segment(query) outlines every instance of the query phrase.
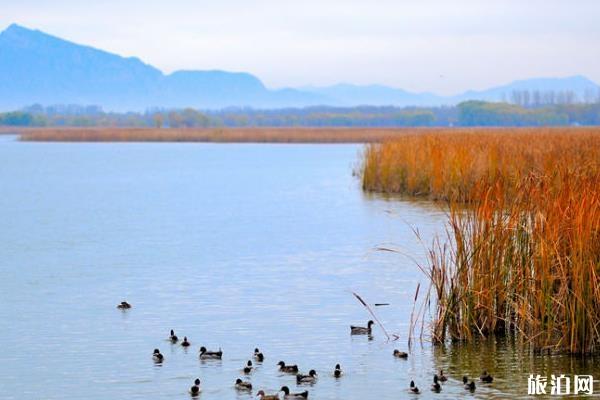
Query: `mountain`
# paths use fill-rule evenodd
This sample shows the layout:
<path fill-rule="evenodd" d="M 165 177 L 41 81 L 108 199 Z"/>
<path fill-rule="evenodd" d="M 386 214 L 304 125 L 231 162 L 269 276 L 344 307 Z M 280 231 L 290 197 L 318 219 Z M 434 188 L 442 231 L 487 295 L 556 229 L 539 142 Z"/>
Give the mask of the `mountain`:
<path fill-rule="evenodd" d="M 380 85 L 363 85 L 341 84 L 324 87 L 287 88 L 275 90 L 267 88 L 258 78 L 248 73 L 219 71 L 177 71 L 169 75 L 135 57 L 127 58 L 87 46 L 79 45 L 42 32 L 12 24 L 0 34 L 0 111 L 12 110 L 36 103 L 47 105 L 60 104 L 101 105 L 105 110 L 124 111 L 138 111 L 150 108 L 183 108 L 216 109 L 229 107 L 278 108 L 320 105 L 339 106 L 373 105 L 378 106 L 428 106 L 451 105 L 466 100 L 479 100 L 498 101 L 511 98 L 513 91 L 567 92 L 572 91 L 580 100 L 590 95 L 597 96 L 600 90 L 597 84 L 581 76 L 522 80 L 481 91 L 470 91 L 454 96 L 440 96 L 430 93 L 416 93 Z"/>
<path fill-rule="evenodd" d="M 355 106 L 362 105 L 385 106 L 389 105 L 402 106 L 414 106 L 437 105 L 441 104 L 445 101 L 442 97 L 429 93 L 414 93 L 403 90 L 380 85 L 366 85 L 362 86 L 349 84 L 338 84 L 333 86 L 321 87 L 312 87 L 312 86 L 301 88 L 302 90 L 323 96 L 336 102 L 340 106 Z"/>
<path fill-rule="evenodd" d="M 321 95 L 334 101 L 339 105 L 348 106 L 370 105 L 421 106 L 429 106 L 452 105 L 468 100 L 501 101 L 511 100 L 513 93 L 519 91 L 538 92 L 542 95 L 552 91 L 556 94 L 571 92 L 576 96 L 575 98 L 580 101 L 591 98 L 596 99 L 600 94 L 600 86 L 583 76 L 573 76 L 561 78 L 538 78 L 514 81 L 508 84 L 479 91 L 468 91 L 464 93 L 452 96 L 441 96 L 430 93 L 416 93 L 380 85 L 371 85 L 363 86 L 347 84 L 342 84 L 324 87 L 306 87 L 301 89 Z"/>
<path fill-rule="evenodd" d="M 154 95 L 155 86 L 163 77 L 161 72 L 135 58 L 125 58 L 85 46 L 79 46 L 43 33 L 23 28 L 14 24 L 0 34 L 0 108 L 5 109 L 13 109 L 28 104 L 36 103 L 49 104 L 71 103 L 84 104 L 102 104 L 108 107 L 125 108 L 134 107 L 139 99 Z"/>
<path fill-rule="evenodd" d="M 0 110 L 11 110 L 35 103 L 46 104 L 98 104 L 109 110 L 142 110 L 153 107 L 175 107 L 220 108 L 231 106 L 276 107 L 317 105 L 328 101 L 318 95 L 299 91 L 294 89 L 278 90 L 268 90 L 257 77 L 247 73 L 236 73 L 221 71 L 178 71 L 168 75 L 134 57 L 126 58 L 87 46 L 79 45 L 44 33 L 37 30 L 32 30 L 13 24 L 0 34 Z"/>

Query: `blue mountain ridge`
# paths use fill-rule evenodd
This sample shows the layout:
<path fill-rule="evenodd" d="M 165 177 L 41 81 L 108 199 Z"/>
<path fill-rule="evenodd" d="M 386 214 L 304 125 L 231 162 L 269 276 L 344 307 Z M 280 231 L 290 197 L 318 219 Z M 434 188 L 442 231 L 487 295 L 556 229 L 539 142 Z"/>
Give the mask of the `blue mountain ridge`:
<path fill-rule="evenodd" d="M 507 97 L 514 90 L 564 91 L 571 90 L 581 99 L 600 90 L 599 86 L 583 76 L 560 78 L 539 78 L 519 81 L 482 91 L 470 91 L 454 96 L 440 96 L 430 93 L 416 93 L 381 85 L 364 85 L 340 84 L 324 87 L 269 89 L 254 75 L 243 72 L 182 70 L 167 74 L 135 57 L 124 57 L 91 47 L 73 43 L 40 31 L 13 24 L 0 33 L 0 111 L 12 110 L 36 103 L 44 105 L 62 104 L 99 105 L 109 111 L 140 111 L 150 108 L 175 108 L 190 107 L 202 109 L 217 109 L 231 107 L 276 108 L 315 106 L 319 105 L 340 106 L 372 105 L 419 106 L 451 105 L 469 99 L 497 101 Z"/>

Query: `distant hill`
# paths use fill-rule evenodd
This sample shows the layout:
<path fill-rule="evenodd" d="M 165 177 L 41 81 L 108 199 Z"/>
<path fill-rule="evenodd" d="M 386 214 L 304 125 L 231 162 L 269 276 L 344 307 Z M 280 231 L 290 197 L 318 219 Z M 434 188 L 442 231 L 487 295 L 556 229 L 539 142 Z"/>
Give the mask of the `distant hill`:
<path fill-rule="evenodd" d="M 96 104 L 110 110 L 141 110 L 151 107 L 175 107 L 220 108 L 231 106 L 278 107 L 314 105 L 327 102 L 321 96 L 292 89 L 282 90 L 268 90 L 259 79 L 249 73 L 236 73 L 221 71 L 178 71 L 168 75 L 136 58 L 126 58 L 90 47 L 72 43 L 36 30 L 32 30 L 13 24 L 0 34 L 0 110 L 9 110 L 36 103 L 45 104 Z"/>
<path fill-rule="evenodd" d="M 596 99 L 600 96 L 600 86 L 583 76 L 573 76 L 562 78 L 537 78 L 517 81 L 504 85 L 480 91 L 469 91 L 453 96 L 441 96 L 430 93 L 416 93 L 380 85 L 372 85 L 362 86 L 347 84 L 341 84 L 324 87 L 306 87 L 301 89 L 322 95 L 336 102 L 335 105 L 350 106 L 368 105 L 383 106 L 387 105 L 402 106 L 429 106 L 454 105 L 466 100 L 501 101 L 511 101 L 514 91 L 538 92 L 542 95 L 552 92 L 556 94 L 571 92 L 575 95 L 575 99 L 581 101 L 591 98 Z"/>
<path fill-rule="evenodd" d="M 329 105 L 346 106 L 358 106 L 362 105 L 385 106 L 389 105 L 400 106 L 422 106 L 443 104 L 446 100 L 442 97 L 429 93 L 416 93 L 381 85 L 366 85 L 362 86 L 349 84 L 338 84 L 333 86 L 321 87 L 305 87 L 300 89 L 323 96 L 336 102 Z"/>
<path fill-rule="evenodd" d="M 375 105 L 418 106 L 451 105 L 469 99 L 497 101 L 510 97 L 515 90 L 572 91 L 580 100 L 591 94 L 598 95 L 599 86 L 583 76 L 524 80 L 482 91 L 471 91 L 455 96 L 440 96 L 429 93 L 416 93 L 380 85 L 365 85 L 340 84 L 326 87 L 289 88 L 276 90 L 266 88 L 258 78 L 248 73 L 219 71 L 177 71 L 168 75 L 134 57 L 126 58 L 87 46 L 79 45 L 50 35 L 13 24 L 0 34 L 0 111 L 12 110 L 36 103 L 45 105 L 58 104 L 96 104 L 108 110 L 123 111 L 138 111 L 153 107 L 170 108 L 192 107 L 202 109 L 217 109 L 229 107 L 278 108 L 322 105 L 337 106 Z"/>

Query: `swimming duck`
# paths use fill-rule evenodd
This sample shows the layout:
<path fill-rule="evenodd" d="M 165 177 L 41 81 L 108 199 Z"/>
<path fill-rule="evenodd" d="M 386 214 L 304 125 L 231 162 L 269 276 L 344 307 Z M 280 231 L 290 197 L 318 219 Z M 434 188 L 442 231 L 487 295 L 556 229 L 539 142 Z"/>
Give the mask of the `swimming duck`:
<path fill-rule="evenodd" d="M 409 389 L 412 393 L 419 394 L 420 392 L 419 388 L 416 386 L 413 380 L 411 380 L 410 385 L 410 389 Z"/>
<path fill-rule="evenodd" d="M 441 386 L 437 379 L 439 379 L 437 373 L 433 378 L 433 383 L 431 386 L 431 390 L 437 393 L 439 393 L 441 390 Z"/>
<path fill-rule="evenodd" d="M 439 377 L 439 381 L 443 382 L 447 381 L 448 378 L 444 375 L 443 370 L 440 370 L 439 376 L 437 377 Z"/>
<path fill-rule="evenodd" d="M 194 385 L 192 386 L 191 387 L 189 391 L 192 396 L 197 396 L 200 392 L 200 380 L 198 377 L 196 380 L 195 378 Z"/>
<path fill-rule="evenodd" d="M 467 376 L 463 376 L 463 380 L 464 388 L 467 390 L 474 391 L 476 387 L 474 381 L 471 380 L 471 381 L 469 384 Z"/>
<path fill-rule="evenodd" d="M 171 329 L 170 331 L 170 335 L 169 339 L 172 343 L 176 343 L 178 341 L 178 337 L 175 335 L 174 330 Z"/>
<path fill-rule="evenodd" d="M 239 390 L 245 390 L 243 391 L 252 390 L 252 384 L 249 382 L 245 382 L 238 378 L 235 383 L 235 388 Z"/>
<path fill-rule="evenodd" d="M 247 363 L 247 365 L 243 368 L 243 372 L 246 374 L 250 374 L 252 371 L 253 370 L 252 361 L 248 360 Z"/>
<path fill-rule="evenodd" d="M 221 349 L 218 350 L 220 351 L 207 351 L 207 350 L 203 345 L 200 349 L 200 353 L 199 358 L 202 359 L 222 359 L 222 355 L 223 353 Z"/>
<path fill-rule="evenodd" d="M 184 338 L 182 342 L 181 341 L 181 346 L 185 347 L 189 347 L 191 345 L 186 336 L 184 336 Z"/>
<path fill-rule="evenodd" d="M 279 396 L 278 394 L 272 395 L 266 395 L 264 391 L 263 390 L 259 390 L 257 393 L 257 396 L 262 400 L 280 400 Z"/>
<path fill-rule="evenodd" d="M 312 383 L 316 382 L 317 378 L 317 374 L 315 370 L 311 368 L 308 375 L 298 374 L 296 376 L 296 380 L 298 384 L 303 383 Z"/>
<path fill-rule="evenodd" d="M 333 374 L 335 378 L 338 378 L 342 376 L 343 372 L 342 372 L 340 364 L 336 364 Z"/>
<path fill-rule="evenodd" d="M 294 393 L 290 393 L 290 389 L 286 386 L 284 386 L 279 390 L 284 393 L 284 399 L 290 399 L 288 400 L 297 399 L 304 399 L 308 398 L 308 392 L 307 390 L 303 392 Z"/>
<path fill-rule="evenodd" d="M 353 335 L 363 335 L 368 334 L 370 335 L 372 331 L 372 325 L 375 323 L 371 320 L 369 320 L 367 324 L 367 327 L 353 326 L 350 327 L 352 336 Z"/>
<path fill-rule="evenodd" d="M 262 352 L 257 348 L 255 348 L 254 353 L 254 358 L 259 362 L 263 362 L 264 360 L 264 356 Z"/>
<path fill-rule="evenodd" d="M 124 310 L 125 309 L 129 309 L 133 307 L 128 303 L 129 302 L 123 301 L 118 305 L 117 304 L 117 308 L 120 309 Z"/>
<path fill-rule="evenodd" d="M 279 366 L 279 370 L 283 372 L 290 373 L 298 373 L 299 370 L 297 365 L 286 365 L 284 361 L 280 361 L 277 365 Z"/>
<path fill-rule="evenodd" d="M 162 363 L 164 360 L 164 356 L 160 353 L 159 349 L 154 349 L 153 356 L 153 358 L 154 362 L 158 363 Z"/>
<path fill-rule="evenodd" d="M 480 376 L 480 380 L 485 383 L 492 383 L 493 381 L 493 377 L 486 372 L 488 371 L 483 371 L 482 375 Z"/>
<path fill-rule="evenodd" d="M 400 351 L 396 349 L 393 352 L 393 356 L 397 358 L 401 358 L 404 359 L 408 358 L 408 354 L 405 352 Z"/>

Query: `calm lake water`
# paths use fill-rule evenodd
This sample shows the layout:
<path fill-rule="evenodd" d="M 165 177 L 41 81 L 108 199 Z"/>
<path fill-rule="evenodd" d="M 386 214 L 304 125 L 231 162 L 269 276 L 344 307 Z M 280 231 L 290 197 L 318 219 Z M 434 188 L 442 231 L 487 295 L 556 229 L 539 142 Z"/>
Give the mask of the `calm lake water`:
<path fill-rule="evenodd" d="M 424 279 L 414 261 L 424 262 L 425 249 L 412 230 L 418 228 L 426 245 L 443 228 L 444 216 L 433 204 L 383 199 L 363 194 L 352 170 L 360 156 L 360 145 L 149 144 L 76 144 L 26 143 L 0 135 L 0 286 L 1 399 L 187 399 L 189 386 L 197 376 L 203 381 L 201 399 L 248 399 L 252 396 L 236 393 L 232 384 L 258 345 L 267 358 L 248 379 L 258 388 L 274 393 L 284 384 L 299 392 L 292 376 L 278 374 L 276 362 L 298 363 L 302 372 L 314 368 L 321 374 L 317 384 L 307 387 L 313 399 L 394 399 L 411 397 L 406 388 L 412 378 L 424 390 L 420 398 L 510 398 L 526 394 L 528 374 L 600 374 L 598 365 L 565 357 L 529 357 L 508 344 L 488 342 L 475 346 L 433 347 L 426 343 L 415 345 L 408 360 L 395 360 L 391 355 L 394 348 L 407 351 L 407 336 L 416 285 Z M 387 329 L 401 336 L 397 342 L 387 342 L 381 329 L 375 328 L 373 339 L 349 336 L 349 324 L 364 324 L 370 316 L 350 293 L 355 290 L 371 303 L 391 303 L 376 310 Z M 496 377 L 494 384 L 466 394 L 459 381 L 463 374 L 478 376 L 484 368 Z M 450 378 L 439 395 L 428 391 L 432 375 L 442 367 Z M 201 362 L 197 355 L 199 346 L 224 350 L 223 361 Z M 165 341 L 171 328 L 192 342 L 189 350 Z M 154 365 L 150 353 L 158 347 L 167 359 L 161 366 Z M 334 365 L 340 362 L 346 374 L 337 381 L 330 375 Z M 134 305 L 125 313 L 114 307 L 124 298 Z M 376 251 L 377 246 L 392 246 L 406 254 Z"/>

